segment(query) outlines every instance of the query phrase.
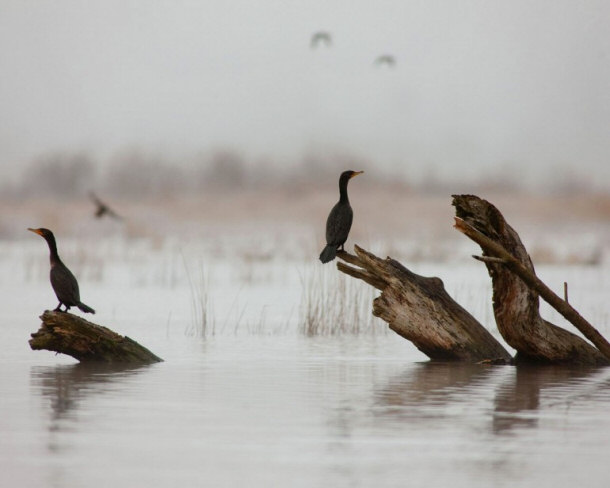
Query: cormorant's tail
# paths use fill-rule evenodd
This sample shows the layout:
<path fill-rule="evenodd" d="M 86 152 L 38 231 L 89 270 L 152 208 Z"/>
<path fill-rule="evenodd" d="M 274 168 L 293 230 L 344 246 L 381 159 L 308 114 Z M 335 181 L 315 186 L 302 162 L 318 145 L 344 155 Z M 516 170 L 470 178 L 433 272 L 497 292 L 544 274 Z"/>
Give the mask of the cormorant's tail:
<path fill-rule="evenodd" d="M 90 313 L 95 314 L 95 310 L 85 304 L 81 302 L 80 301 L 77 305 L 77 306 L 82 312 L 86 313 Z"/>
<path fill-rule="evenodd" d="M 334 245 L 327 245 L 323 250 L 321 253 L 319 258 L 322 263 L 326 263 L 331 261 L 335 259 L 337 250 L 337 247 Z"/>

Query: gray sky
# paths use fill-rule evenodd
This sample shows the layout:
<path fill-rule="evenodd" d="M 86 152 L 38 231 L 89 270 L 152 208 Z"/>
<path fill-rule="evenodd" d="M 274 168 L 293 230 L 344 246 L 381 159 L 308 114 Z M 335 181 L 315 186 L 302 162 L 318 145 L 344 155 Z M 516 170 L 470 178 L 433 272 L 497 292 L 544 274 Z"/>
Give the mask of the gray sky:
<path fill-rule="evenodd" d="M 610 181 L 610 2 L 566 0 L 314 1 L 200 1 L 106 0 L 97 2 L 77 0 L 0 0 L 0 172 L 4 173 L 42 153 L 57 150 L 88 150 L 103 160 L 128 145 L 179 157 L 223 146 L 235 147 L 252 160 L 267 156 L 279 160 L 296 160 L 308 151 L 338 150 L 366 157 L 378 163 L 420 176 L 430 169 L 468 177 L 514 166 L 517 170 L 554 175 L 559 167 L 590 175 L 607 187 Z M 311 50 L 309 44 L 310 34 L 322 28 L 333 33 L 333 47 Z M 398 65 L 393 69 L 372 65 L 376 56 L 385 52 L 395 55 Z"/>

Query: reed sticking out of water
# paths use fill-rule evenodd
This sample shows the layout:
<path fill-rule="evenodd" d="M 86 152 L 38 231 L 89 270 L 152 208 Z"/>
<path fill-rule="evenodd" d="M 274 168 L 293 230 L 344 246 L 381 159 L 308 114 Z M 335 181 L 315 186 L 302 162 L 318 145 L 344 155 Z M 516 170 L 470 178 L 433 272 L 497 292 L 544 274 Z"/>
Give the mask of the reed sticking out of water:
<path fill-rule="evenodd" d="M 307 336 L 353 334 L 387 334 L 387 328 L 373 317 L 370 310 L 370 304 L 375 294 L 373 290 L 336 273 L 332 268 L 317 266 L 302 276 L 302 292 L 299 322 L 299 332 Z"/>
<path fill-rule="evenodd" d="M 208 281 L 205 277 L 204 270 L 202 265 L 197 266 L 198 273 L 197 282 L 194 281 L 186 261 L 183 254 L 182 257 L 191 293 L 191 307 L 193 320 L 192 325 L 187 332 L 200 337 L 206 337 L 208 334 L 215 335 L 215 323 L 211 312 L 211 308 L 209 304 L 208 285 Z"/>

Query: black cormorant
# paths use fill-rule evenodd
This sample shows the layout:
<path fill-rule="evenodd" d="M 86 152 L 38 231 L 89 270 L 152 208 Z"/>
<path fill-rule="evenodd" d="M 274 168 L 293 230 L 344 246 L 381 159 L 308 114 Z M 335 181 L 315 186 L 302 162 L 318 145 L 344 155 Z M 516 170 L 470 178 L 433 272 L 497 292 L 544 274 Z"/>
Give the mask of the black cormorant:
<path fill-rule="evenodd" d="M 376 58 L 374 62 L 377 65 L 384 65 L 384 64 L 390 67 L 394 67 L 396 63 L 396 59 L 392 55 L 384 54 L 386 55 L 381 55 Z"/>
<path fill-rule="evenodd" d="M 343 250 L 343 246 L 346 241 L 352 224 L 353 216 L 353 212 L 349 202 L 347 188 L 349 180 L 353 177 L 364 172 L 362 171 L 353 171 L 349 170 L 342 173 L 339 180 L 340 197 L 339 201 L 332 209 L 327 219 L 326 226 L 326 238 L 327 244 L 319 256 L 322 263 L 326 263 L 334 259 L 337 251 L 340 246 Z"/>
<path fill-rule="evenodd" d="M 99 199 L 93 192 L 90 192 L 90 197 L 96 206 L 95 217 L 100 218 L 106 215 L 114 218 L 118 220 L 122 220 L 121 216 L 120 216 L 115 212 L 106 204 Z"/>
<path fill-rule="evenodd" d="M 310 48 L 315 49 L 320 43 L 324 43 L 327 47 L 330 47 L 332 43 L 332 38 L 330 32 L 320 31 L 313 34 L 311 38 L 310 44 Z"/>
<path fill-rule="evenodd" d="M 80 301 L 79 287 L 76 279 L 69 269 L 64 265 L 59 256 L 57 250 L 56 242 L 53 234 L 50 230 L 43 228 L 34 229 L 30 228 L 27 229 L 41 236 L 47 241 L 50 252 L 50 280 L 55 293 L 60 303 L 54 311 L 61 311 L 62 304 L 66 307 L 65 312 L 69 311 L 70 307 L 75 306 L 85 313 L 96 313 L 93 309 Z"/>

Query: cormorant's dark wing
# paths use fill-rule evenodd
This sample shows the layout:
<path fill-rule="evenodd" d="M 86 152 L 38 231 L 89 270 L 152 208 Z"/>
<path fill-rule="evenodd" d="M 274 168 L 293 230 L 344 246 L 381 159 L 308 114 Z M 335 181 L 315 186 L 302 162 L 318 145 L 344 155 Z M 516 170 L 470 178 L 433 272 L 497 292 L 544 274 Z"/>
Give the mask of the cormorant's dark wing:
<path fill-rule="evenodd" d="M 105 210 L 108 215 L 118 220 L 122 220 L 122 217 L 115 212 L 110 208 L 109 207 L 105 207 Z"/>
<path fill-rule="evenodd" d="M 89 195 L 91 199 L 96 206 L 103 206 L 103 202 L 92 192 L 90 192 Z"/>
<path fill-rule="evenodd" d="M 326 236 L 327 244 L 339 246 L 343 245 L 346 241 L 352 224 L 353 216 L 351 205 L 339 202 L 332 209 L 328 217 L 326 227 Z"/>
<path fill-rule="evenodd" d="M 69 269 L 61 262 L 52 266 L 50 274 L 50 280 L 53 288 L 59 301 L 66 305 L 73 306 L 77 305 L 80 300 L 79 287 L 76 279 Z"/>

